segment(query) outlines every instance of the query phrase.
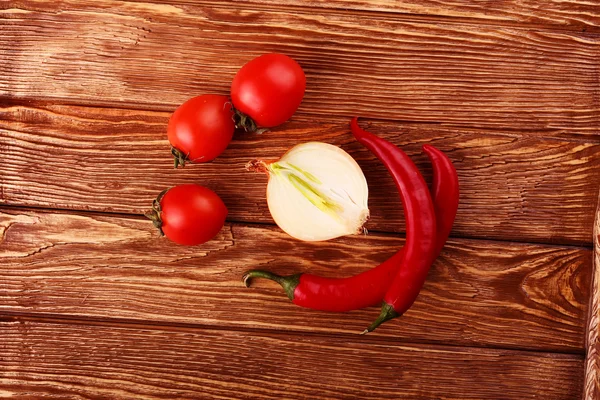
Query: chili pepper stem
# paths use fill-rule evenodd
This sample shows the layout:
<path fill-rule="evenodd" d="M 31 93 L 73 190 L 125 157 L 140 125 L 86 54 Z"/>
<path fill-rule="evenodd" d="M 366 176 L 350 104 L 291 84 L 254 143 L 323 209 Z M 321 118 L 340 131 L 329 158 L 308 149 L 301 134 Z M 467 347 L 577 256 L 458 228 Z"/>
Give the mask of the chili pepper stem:
<path fill-rule="evenodd" d="M 394 310 L 393 306 L 390 305 L 384 302 L 382 306 L 381 312 L 378 318 L 366 329 L 362 333 L 363 335 L 373 331 L 382 324 L 387 321 L 400 316 L 400 314 Z"/>
<path fill-rule="evenodd" d="M 294 299 L 294 292 L 300 281 L 301 274 L 296 274 L 285 276 L 278 275 L 269 271 L 261 270 L 252 270 L 245 273 L 242 278 L 243 282 L 246 287 L 250 287 L 250 280 L 254 278 L 262 278 L 271 280 L 276 282 L 281 285 L 289 299 L 293 301 Z"/>

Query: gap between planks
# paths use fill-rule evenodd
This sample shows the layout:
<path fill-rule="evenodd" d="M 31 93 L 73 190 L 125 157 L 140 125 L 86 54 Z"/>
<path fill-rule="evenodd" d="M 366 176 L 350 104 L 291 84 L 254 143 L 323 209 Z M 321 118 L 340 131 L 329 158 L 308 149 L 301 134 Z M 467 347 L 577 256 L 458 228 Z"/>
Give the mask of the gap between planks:
<path fill-rule="evenodd" d="M 476 126 L 438 121 L 408 120 L 378 116 L 358 115 L 361 121 L 392 123 L 401 125 L 400 130 L 406 126 L 422 126 L 464 130 L 467 133 L 477 133 L 483 131 L 487 134 L 494 136 L 523 138 L 532 136 L 543 140 L 558 141 L 573 143 L 600 144 L 600 129 L 597 135 L 585 135 L 581 136 L 576 133 L 554 128 L 540 129 L 534 129 L 514 128 L 510 126 L 499 126 L 480 128 Z M 124 102 L 116 104 L 112 102 L 95 101 L 84 99 L 73 101 L 63 98 L 56 98 L 43 96 L 22 98 L 10 97 L 0 94 L 0 108 L 21 107 L 44 108 L 50 106 L 60 106 L 83 107 L 93 109 L 108 109 L 130 111 L 172 113 L 176 107 L 162 103 L 154 103 Z M 324 120 L 323 115 L 299 110 L 289 121 L 299 122 L 320 119 Z M 327 122 L 338 122 L 342 125 L 349 124 L 350 118 L 337 115 L 331 115 L 327 118 Z M 165 138 L 166 136 L 166 124 L 165 126 Z"/>
<path fill-rule="evenodd" d="M 264 328 L 224 327 L 195 323 L 169 322 L 137 319 L 97 317 L 73 315 L 59 315 L 43 313 L 11 311 L 1 310 L 0 315 L 0 323 L 7 322 L 32 322 L 50 324 L 96 326 L 119 328 L 130 328 L 175 332 L 196 332 L 200 330 L 225 331 L 232 332 L 283 335 L 299 335 L 320 338 L 342 338 L 354 343 L 381 344 L 391 344 L 413 346 L 425 345 L 443 348 L 497 350 L 503 350 L 536 354 L 561 354 L 585 356 L 585 351 L 569 350 L 558 350 L 550 348 L 542 348 L 534 349 L 521 347 L 481 345 L 464 345 L 428 340 L 410 340 L 369 335 L 363 335 L 357 331 L 356 335 L 343 333 L 303 332 L 288 330 L 280 330 Z"/>
<path fill-rule="evenodd" d="M 14 211 L 26 212 L 30 211 L 78 215 L 94 217 L 92 216 L 116 217 L 135 220 L 147 220 L 149 224 L 150 222 L 144 215 L 135 213 L 115 212 L 110 212 L 98 210 L 86 210 L 51 207 L 46 207 L 5 203 L 0 203 L 0 213 L 3 209 Z M 520 239 L 501 239 L 462 235 L 458 234 L 452 234 L 448 239 L 464 239 L 501 244 L 502 243 L 512 243 L 526 245 L 534 245 L 542 247 L 593 250 L 594 244 L 585 245 L 583 244 L 567 244 L 547 242 L 536 242 Z M 274 227 L 277 225 L 264 222 L 256 221 L 245 221 L 226 218 L 226 223 L 244 226 L 269 227 Z M 400 238 L 405 238 L 405 232 L 397 232 L 373 229 L 369 229 L 369 233 L 387 235 L 391 235 Z"/>
<path fill-rule="evenodd" d="M 587 319 L 586 344 L 586 355 L 583 400 L 600 400 L 600 341 L 599 337 L 600 333 L 600 193 L 599 195 L 599 201 L 595 215 L 593 231 L 593 242 L 594 246 L 593 259 L 593 270 L 590 293 L 589 308 Z"/>

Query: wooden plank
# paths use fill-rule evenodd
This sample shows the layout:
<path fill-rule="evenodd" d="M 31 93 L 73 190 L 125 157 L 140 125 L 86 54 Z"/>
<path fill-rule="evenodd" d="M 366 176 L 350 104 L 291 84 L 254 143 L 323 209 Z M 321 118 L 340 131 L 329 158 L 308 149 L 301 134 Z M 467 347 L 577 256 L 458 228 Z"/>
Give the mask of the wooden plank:
<path fill-rule="evenodd" d="M 291 304 L 280 288 L 272 282 L 258 281 L 248 290 L 240 281 L 243 272 L 252 268 L 266 268 L 284 274 L 305 271 L 333 277 L 352 276 L 385 260 L 403 244 L 401 239 L 388 235 L 346 238 L 328 242 L 310 243 L 293 240 L 273 226 L 227 225 L 216 239 L 202 246 L 190 247 L 179 246 L 157 236 L 149 221 L 112 216 L 82 215 L 5 210 L 0 215 L 0 293 L 3 300 L 0 309 L 6 312 L 41 313 L 56 315 L 148 321 L 309 332 L 359 334 L 376 316 L 379 309 L 373 308 L 342 314 L 302 309 Z M 583 353 L 591 268 L 591 253 L 588 249 L 456 239 L 451 240 L 432 268 L 426 284 L 415 305 L 403 317 L 380 328 L 374 335 L 405 341 L 579 352 Z"/>
<path fill-rule="evenodd" d="M 318 140 L 339 145 L 355 157 L 363 168 L 370 186 L 370 205 L 372 217 L 367 226 L 371 230 L 402 232 L 404 219 L 395 187 L 385 168 L 367 151 L 354 141 L 349 132 L 347 118 L 302 120 L 259 136 L 239 134 L 225 153 L 214 162 L 173 170 L 165 132 L 169 113 L 72 106 L 0 106 L 0 203 L 42 207 L 65 208 L 140 214 L 149 207 L 153 198 L 165 188 L 181 183 L 198 182 L 216 190 L 228 206 L 230 220 L 236 221 L 273 223 L 265 201 L 266 176 L 244 172 L 245 163 L 256 157 L 277 158 L 293 145 L 310 140 Z M 600 145 L 593 143 L 520 136 L 509 132 L 502 134 L 409 124 L 397 124 L 378 121 L 370 129 L 402 147 L 413 157 L 429 181 L 430 165 L 420 150 L 422 143 L 431 143 L 447 152 L 457 167 L 461 186 L 461 202 L 453 234 L 462 236 L 558 243 L 590 244 L 597 188 L 600 184 Z"/>
<path fill-rule="evenodd" d="M 427 0 L 338 0 L 334 2 L 326 0 L 231 0 L 239 3 L 246 4 L 250 3 L 260 6 L 266 5 L 274 7 L 281 5 L 292 6 L 322 8 L 321 12 L 349 10 L 353 12 L 365 10 L 369 11 L 390 13 L 395 18 L 411 18 L 442 17 L 460 21 L 465 20 L 484 23 L 490 25 L 511 23 L 521 25 L 543 25 L 557 29 L 561 28 L 591 32 L 597 32 L 600 22 L 600 8 L 596 2 L 573 0 L 557 2 L 540 2 L 536 0 L 513 0 L 498 2 L 466 2 L 458 0 L 445 0 L 441 1 Z M 187 4 L 197 4 L 198 0 L 179 0 L 178 3 Z"/>
<path fill-rule="evenodd" d="M 259 54 L 274 51 L 286 53 L 298 60 L 306 72 L 309 86 L 299 114 L 351 116 L 358 114 L 375 118 L 415 121 L 494 129 L 565 131 L 580 135 L 596 135 L 600 124 L 598 71 L 599 39 L 596 35 L 475 25 L 400 21 L 371 13 L 329 14 L 325 17 L 314 10 L 291 9 L 253 10 L 252 6 L 162 5 L 105 0 L 83 1 L 65 0 L 58 13 L 54 2 L 25 1 L 0 13 L 0 96 L 15 98 L 58 99 L 75 103 L 170 110 L 190 97 L 203 93 L 227 93 L 233 76 L 240 66 Z"/>
<path fill-rule="evenodd" d="M 353 339 L 304 335 L 205 330 L 177 332 L 153 329 L 35 323 L 11 320 L 0 323 L 2 357 L 0 363 L 3 372 L 0 376 L 0 390 L 4 397 L 33 398 L 187 399 L 208 398 L 241 399 L 355 399 L 538 399 L 553 400 L 578 398 L 582 393 L 582 356 L 499 350 L 422 346 L 401 346 L 390 343 L 378 343 L 363 337 Z"/>
<path fill-rule="evenodd" d="M 594 268 L 590 298 L 590 303 L 587 329 L 586 346 L 585 386 L 584 396 L 584 400 L 596 400 L 600 399 L 600 341 L 599 337 L 600 329 L 600 201 L 599 201 L 595 217 L 594 228 Z"/>

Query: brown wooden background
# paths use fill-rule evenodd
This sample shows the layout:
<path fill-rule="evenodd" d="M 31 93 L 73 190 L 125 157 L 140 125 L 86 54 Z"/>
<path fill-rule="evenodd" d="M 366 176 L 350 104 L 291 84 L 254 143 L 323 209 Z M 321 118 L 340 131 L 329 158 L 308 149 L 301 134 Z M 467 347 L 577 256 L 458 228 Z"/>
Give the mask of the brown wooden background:
<path fill-rule="evenodd" d="M 593 275 L 592 230 L 600 180 L 600 3 L 596 0 L 548 0 L 464 1 L 456 0 L 228 1 L 0 0 L 0 397 L 27 399 L 239 398 L 478 399 L 578 399 L 584 396 L 585 341 Z M 245 290 L 239 279 L 247 268 L 264 267 L 283 273 L 305 270 L 330 276 L 348 276 L 382 262 L 402 244 L 403 220 L 394 186 L 381 165 L 350 137 L 347 124 L 351 116 L 362 115 L 372 130 L 407 150 L 430 180 L 431 171 L 419 147 L 430 142 L 450 155 L 461 177 L 461 204 L 452 237 L 435 265 L 415 306 L 404 316 L 366 337 L 358 335 L 379 311 L 375 308 L 338 315 L 294 308 L 277 287 L 266 282 Z M 362 165 L 370 185 L 371 235 L 310 244 L 292 240 L 273 225 L 264 198 L 266 177 L 244 173 L 244 164 L 253 157 L 277 157 L 293 144 L 317 139 L 346 148 Z M 166 138 L 166 122 L 177 104 L 202 93 L 227 93 L 233 75 L 246 61 L 265 52 L 282 52 L 295 58 L 305 70 L 308 82 L 305 100 L 291 121 L 259 137 L 240 133 L 216 162 L 173 170 Z M 181 247 L 160 239 L 141 215 L 162 188 L 193 181 L 217 190 L 230 210 L 229 222 L 216 239 L 199 247 Z M 586 398 L 597 396 L 597 381 L 590 382 Z"/>

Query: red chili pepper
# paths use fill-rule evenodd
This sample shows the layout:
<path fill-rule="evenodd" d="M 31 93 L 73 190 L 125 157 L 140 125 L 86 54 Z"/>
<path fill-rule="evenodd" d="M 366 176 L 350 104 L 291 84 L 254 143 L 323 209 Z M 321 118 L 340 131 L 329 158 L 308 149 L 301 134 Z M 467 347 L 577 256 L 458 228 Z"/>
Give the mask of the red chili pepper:
<path fill-rule="evenodd" d="M 425 182 L 416 166 L 404 152 L 392 144 L 360 128 L 354 118 L 351 124 L 352 132 L 357 140 L 380 158 L 399 185 L 399 189 L 403 202 L 406 225 L 406 239 L 402 263 L 385 295 L 381 313 L 378 318 L 364 333 L 372 331 L 385 321 L 401 315 L 414 303 L 422 287 L 430 267 L 436 257 L 436 224 L 433 204 Z"/>
<path fill-rule="evenodd" d="M 349 311 L 379 304 L 382 300 L 404 257 L 404 249 L 401 249 L 390 258 L 378 266 L 355 276 L 340 279 L 326 278 L 310 274 L 298 274 L 287 276 L 280 276 L 267 271 L 257 270 L 249 271 L 244 277 L 244 281 L 247 286 L 250 278 L 261 277 L 276 281 L 284 288 L 289 298 L 297 305 L 313 309 L 328 311 Z M 432 146 L 426 145 L 422 148 L 432 162 L 434 174 L 432 192 L 437 221 L 436 257 L 439 254 L 449 235 L 455 218 L 458 205 L 458 180 L 456 172 L 451 162 L 443 153 Z M 353 130 L 358 127 L 355 117 L 352 121 Z M 395 181 L 397 188 L 401 189 L 399 182 Z"/>

